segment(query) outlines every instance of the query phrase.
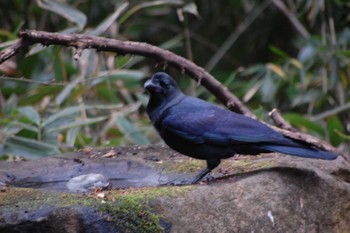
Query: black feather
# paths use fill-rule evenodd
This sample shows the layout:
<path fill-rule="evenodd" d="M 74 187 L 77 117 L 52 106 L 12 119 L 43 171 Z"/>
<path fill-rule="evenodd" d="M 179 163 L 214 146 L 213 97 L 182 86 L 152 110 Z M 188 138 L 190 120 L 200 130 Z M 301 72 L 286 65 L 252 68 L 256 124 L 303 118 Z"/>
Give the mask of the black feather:
<path fill-rule="evenodd" d="M 330 160 L 334 159 L 338 156 L 332 153 L 326 152 L 286 137 L 270 128 L 258 121 L 222 108 L 200 99 L 184 95 L 172 77 L 162 71 L 154 74 L 151 79 L 147 80 L 144 86 L 150 93 L 150 98 L 147 108 L 147 112 L 154 126 L 166 144 L 175 150 L 183 154 L 194 158 L 206 160 L 209 166 L 194 179 L 194 183 L 198 181 L 214 168 L 219 165 L 221 159 L 232 157 L 235 154 L 244 154 L 255 155 L 261 153 L 278 152 L 295 156 Z"/>

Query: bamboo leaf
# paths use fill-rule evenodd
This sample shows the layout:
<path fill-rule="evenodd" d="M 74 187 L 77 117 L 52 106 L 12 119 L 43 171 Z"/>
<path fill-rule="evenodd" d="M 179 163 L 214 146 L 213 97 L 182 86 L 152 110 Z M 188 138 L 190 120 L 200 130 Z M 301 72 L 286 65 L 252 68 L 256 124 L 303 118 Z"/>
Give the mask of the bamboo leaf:
<path fill-rule="evenodd" d="M 89 35 L 98 36 L 105 32 L 119 17 L 124 11 L 125 11 L 129 4 L 128 2 L 124 2 L 124 3 L 120 5 L 114 13 L 109 16 L 92 31 L 87 34 Z"/>
<path fill-rule="evenodd" d="M 276 74 L 280 77 L 284 79 L 286 79 L 286 74 L 282 69 L 281 67 L 277 65 L 272 63 L 268 63 L 267 66 L 267 68 L 274 72 Z"/>
<path fill-rule="evenodd" d="M 303 128 L 309 131 L 316 133 L 321 136 L 325 135 L 324 134 L 324 130 L 322 126 L 314 122 L 309 120 L 300 114 L 294 113 L 286 113 L 288 114 L 283 114 L 283 116 L 289 123 L 295 127 L 299 128 Z"/>
<path fill-rule="evenodd" d="M 270 47 L 269 45 L 269 49 L 274 53 L 277 55 L 281 56 L 283 58 L 288 59 L 289 57 L 289 55 L 287 53 L 275 46 L 271 45 Z"/>
<path fill-rule="evenodd" d="M 350 135 L 348 135 L 339 131 L 340 130 L 335 129 L 334 131 L 341 137 L 346 140 L 350 140 Z"/>
<path fill-rule="evenodd" d="M 97 118 L 92 118 L 84 120 L 79 120 L 79 119 L 69 123 L 65 124 L 61 124 L 61 125 L 57 127 L 53 127 L 48 129 L 44 131 L 44 134 L 46 134 L 54 132 L 58 132 L 69 129 L 82 126 L 89 125 L 103 121 L 109 118 L 107 117 L 95 117 Z"/>
<path fill-rule="evenodd" d="M 72 106 L 74 107 L 69 107 L 53 115 L 52 115 L 45 120 L 42 125 L 43 128 L 47 128 L 50 124 L 52 124 L 56 121 L 57 121 L 61 118 L 73 117 L 80 113 L 82 107 L 80 106 Z"/>
<path fill-rule="evenodd" d="M 108 79 L 133 80 L 138 81 L 145 77 L 145 73 L 141 71 L 125 70 L 114 70 L 110 71 L 104 71 L 99 73 L 98 77 L 93 80 L 90 85 L 91 87 L 99 84 L 107 80 Z"/>
<path fill-rule="evenodd" d="M 126 118 L 122 116 L 118 116 L 116 120 L 117 120 L 117 125 L 118 123 L 120 129 L 125 136 L 130 137 L 135 144 L 148 144 L 149 142 L 147 138 L 141 133 L 140 132 L 136 126 Z"/>
<path fill-rule="evenodd" d="M 13 136 L 6 140 L 5 144 L 4 145 L 4 154 L 20 156 L 32 159 L 58 154 L 60 153 L 59 149 L 56 146 L 39 141 L 34 140 L 21 137 Z"/>
<path fill-rule="evenodd" d="M 37 125 L 40 125 L 40 117 L 36 110 L 32 107 L 20 107 L 22 108 L 18 108 L 17 110 L 21 115 L 25 117 L 31 122 Z"/>
<path fill-rule="evenodd" d="M 69 96 L 74 88 L 84 79 L 82 76 L 80 76 L 68 84 L 60 93 L 56 98 L 55 101 L 57 105 L 61 105 Z"/>
<path fill-rule="evenodd" d="M 60 121 L 65 118 L 73 119 L 81 113 L 82 108 L 85 110 L 95 109 L 106 110 L 116 110 L 120 109 L 122 106 L 121 104 L 119 105 L 89 105 L 82 107 L 81 105 L 69 107 L 49 117 L 42 123 L 42 127 L 45 128 L 49 128 L 53 126 L 54 125 L 59 125 L 54 121 Z"/>
<path fill-rule="evenodd" d="M 194 2 L 189 2 L 188 4 L 184 5 L 182 9 L 183 11 L 193 15 L 197 17 L 197 18 L 201 18 L 200 17 L 197 6 Z"/>
<path fill-rule="evenodd" d="M 337 116 L 332 116 L 334 117 L 330 117 L 327 121 L 327 127 L 328 131 L 329 139 L 332 145 L 337 146 L 343 142 L 343 138 L 341 137 L 339 137 L 339 135 L 336 131 L 341 132 L 339 133 L 344 133 L 345 130 L 344 129 L 343 125 Z"/>
<path fill-rule="evenodd" d="M 80 127 L 74 127 L 76 128 L 72 128 L 67 131 L 66 140 L 67 146 L 70 147 L 74 147 L 75 142 L 79 132 Z"/>
<path fill-rule="evenodd" d="M 76 23 L 79 27 L 81 29 L 83 29 L 86 25 L 87 19 L 85 14 L 73 7 L 64 3 L 65 2 L 54 0 L 36 0 L 38 6 L 42 8 L 53 12 L 67 19 L 72 22 Z"/>

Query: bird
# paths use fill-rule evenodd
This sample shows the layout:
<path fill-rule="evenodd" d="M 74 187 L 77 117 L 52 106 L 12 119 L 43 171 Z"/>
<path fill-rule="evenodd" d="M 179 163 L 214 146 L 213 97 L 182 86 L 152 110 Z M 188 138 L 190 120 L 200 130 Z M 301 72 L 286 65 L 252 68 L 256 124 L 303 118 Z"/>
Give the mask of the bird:
<path fill-rule="evenodd" d="M 152 124 L 160 136 L 169 147 L 182 154 L 190 157 L 202 160 L 206 160 L 207 167 L 199 172 L 189 184 L 193 184 L 198 182 L 220 164 L 221 160 L 229 158 L 236 154 L 247 155 L 257 155 L 263 153 L 279 152 L 287 155 L 327 160 L 332 160 L 337 158 L 337 154 L 321 150 L 308 144 L 287 137 L 271 128 L 259 121 L 223 108 L 198 98 L 186 95 L 181 90 L 175 80 L 168 74 L 164 72 L 158 72 L 153 74 L 151 78 L 144 83 L 144 88 L 148 91 L 150 95 L 146 110 Z"/>

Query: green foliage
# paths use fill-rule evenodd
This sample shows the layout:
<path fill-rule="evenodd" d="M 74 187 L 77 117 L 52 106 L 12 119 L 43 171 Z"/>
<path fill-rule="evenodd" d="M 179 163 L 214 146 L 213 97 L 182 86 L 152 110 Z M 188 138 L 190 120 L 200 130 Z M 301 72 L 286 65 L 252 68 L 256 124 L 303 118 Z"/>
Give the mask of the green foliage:
<path fill-rule="evenodd" d="M 2 19 L 0 23 L 0 50 L 13 43 L 20 28 L 28 28 L 66 33 L 81 33 L 90 35 L 146 42 L 170 50 L 185 57 L 193 58 L 198 65 L 205 66 L 236 28 L 248 28 L 235 34 L 236 39 L 223 55 L 220 61 L 211 72 L 260 116 L 274 107 L 278 108 L 292 125 L 304 131 L 329 140 L 334 145 L 345 145 L 349 140 L 350 111 L 346 104 L 350 102 L 349 84 L 350 42 L 349 18 L 347 14 L 350 5 L 345 1 L 282 1 L 310 35 L 303 38 L 287 17 L 280 12 L 272 3 L 259 16 L 254 10 L 261 1 L 187 1 L 176 0 L 168 1 L 82 1 L 78 2 L 53 0 L 43 1 L 15 1 L 1 2 Z M 22 54 L 0 67 L 0 155 L 19 155 L 28 158 L 42 157 L 89 146 L 114 146 L 126 144 L 143 144 L 159 140 L 144 113 L 144 108 L 148 98 L 142 87 L 144 78 L 163 67 L 155 68 L 156 64 L 142 57 L 98 52 L 86 49 L 78 61 L 73 61 L 74 49 L 57 46 L 46 47 L 36 45 L 30 47 L 26 57 Z M 185 79 L 180 79 L 180 85 L 186 92 L 213 101 L 213 97 L 201 88 Z M 242 25 L 246 18 L 254 16 L 257 20 L 248 25 Z"/>
<path fill-rule="evenodd" d="M 76 149 L 88 146 L 129 144 L 145 144 L 150 142 L 145 135 L 145 130 L 151 128 L 140 124 L 146 116 L 137 114 L 141 110 L 146 101 L 140 83 L 147 73 L 141 69 L 130 69 L 138 66 L 143 60 L 129 56 L 114 57 L 114 54 L 99 54 L 95 51 L 85 50 L 78 62 L 74 62 L 72 58 L 74 51 L 65 48 L 53 47 L 46 48 L 36 44 L 29 50 L 29 57 L 20 59 L 17 67 L 19 76 L 26 78 L 27 82 L 20 82 L 7 77 L 0 78 L 1 86 L 1 94 L 5 100 L 1 110 L 2 119 L 0 123 L 1 139 L 0 154 L 13 155 L 29 158 L 36 158 L 55 154 L 75 148 Z M 150 8 L 168 9 L 173 5 L 182 7 L 183 3 L 179 1 L 158 1 L 150 3 L 142 2 L 133 4 L 105 2 L 101 4 L 97 3 L 92 7 L 100 10 L 98 14 L 87 11 L 86 4 L 74 5 L 54 0 L 48 1 L 36 1 L 29 4 L 25 10 L 29 16 L 28 23 L 40 22 L 42 17 L 47 16 L 47 11 L 51 12 L 45 22 L 44 26 L 54 25 L 54 30 L 69 33 L 85 33 L 90 35 L 99 36 L 108 31 L 113 38 L 116 34 L 113 28 L 127 22 L 137 12 Z M 3 41 L 16 38 L 18 30 L 10 31 L 3 29 L 2 37 Z M 10 20 L 1 22 L 3 28 L 10 28 L 14 22 Z M 6 3 L 8 9 L 16 8 L 19 2 Z M 88 25 L 97 18 L 99 23 L 94 25 Z M 111 13 L 105 18 L 106 9 Z M 9 46 L 9 42 L 0 47 Z"/>
<path fill-rule="evenodd" d="M 347 90 L 349 86 L 349 82 L 347 78 L 350 65 L 350 60 L 346 56 L 348 50 L 344 49 L 350 46 L 347 32 L 348 28 L 336 35 L 340 42 L 334 46 L 329 45 L 332 42 L 326 40 L 327 45 L 322 44 L 322 38 L 316 36 L 302 42 L 297 58 L 290 57 L 285 53 L 273 46 L 272 51 L 281 57 L 278 63 L 270 63 L 263 65 L 256 65 L 249 68 L 240 73 L 240 77 L 252 80 L 246 85 L 245 94 L 242 100 L 249 101 L 254 101 L 253 96 L 258 103 L 262 103 L 268 108 L 278 107 L 282 112 L 290 111 L 301 112 L 307 111 L 309 118 L 317 118 L 319 122 L 312 122 L 300 114 L 284 115 L 291 123 L 299 128 L 304 128 L 306 132 L 311 132 L 328 139 L 332 144 L 336 146 L 343 142 L 345 138 L 338 135 L 335 130 L 344 133 L 346 128 L 346 122 L 349 122 L 350 117 L 346 108 L 338 111 L 332 111 L 331 115 L 319 119 L 318 115 L 336 108 L 350 101 L 350 94 Z M 324 131 L 320 125 L 325 125 L 327 130 Z"/>

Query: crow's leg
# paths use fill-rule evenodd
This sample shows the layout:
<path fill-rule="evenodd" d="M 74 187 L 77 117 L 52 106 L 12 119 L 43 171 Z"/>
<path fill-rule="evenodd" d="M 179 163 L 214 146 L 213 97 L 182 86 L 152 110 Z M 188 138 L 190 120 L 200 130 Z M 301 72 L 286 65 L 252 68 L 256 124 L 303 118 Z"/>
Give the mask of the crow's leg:
<path fill-rule="evenodd" d="M 199 181 L 214 169 L 221 163 L 220 159 L 208 159 L 207 162 L 207 168 L 204 169 L 197 174 L 191 183 L 192 184 L 199 182 Z"/>
<path fill-rule="evenodd" d="M 192 181 L 177 181 L 175 180 L 167 182 L 161 185 L 172 185 L 177 186 L 194 184 L 198 182 L 215 168 L 221 163 L 220 159 L 208 159 L 207 162 L 207 168 L 204 169 L 198 173 Z"/>

